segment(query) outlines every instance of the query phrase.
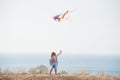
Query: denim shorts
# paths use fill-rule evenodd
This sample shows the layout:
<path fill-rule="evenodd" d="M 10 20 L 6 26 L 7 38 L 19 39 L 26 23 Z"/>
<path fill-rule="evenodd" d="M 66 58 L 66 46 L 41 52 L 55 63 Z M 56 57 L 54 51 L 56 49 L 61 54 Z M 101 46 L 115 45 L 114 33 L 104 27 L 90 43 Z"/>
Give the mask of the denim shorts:
<path fill-rule="evenodd" d="M 52 68 L 57 68 L 57 64 L 52 64 Z"/>

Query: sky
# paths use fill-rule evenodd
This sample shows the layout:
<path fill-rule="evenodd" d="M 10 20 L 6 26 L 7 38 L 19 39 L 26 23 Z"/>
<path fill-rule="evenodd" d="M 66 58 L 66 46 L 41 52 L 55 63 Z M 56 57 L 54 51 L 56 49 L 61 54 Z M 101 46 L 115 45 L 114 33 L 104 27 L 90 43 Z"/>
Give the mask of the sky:
<path fill-rule="evenodd" d="M 64 53 L 75 54 L 73 53 L 84 54 L 115 54 L 120 54 L 120 4 L 119 6 L 120 2 L 119 0 L 0 0 L 0 54 L 5 53 L 9 53 L 7 54 L 14 53 L 41 53 L 39 54 L 48 53 L 54 51 L 58 52 L 61 48 L 62 49 Z M 54 21 L 52 17 L 58 14 L 65 12 L 67 10 L 73 11 L 67 15 L 65 16 L 70 18 L 68 19 L 70 20 L 64 20 L 60 22 L 58 22 Z"/>

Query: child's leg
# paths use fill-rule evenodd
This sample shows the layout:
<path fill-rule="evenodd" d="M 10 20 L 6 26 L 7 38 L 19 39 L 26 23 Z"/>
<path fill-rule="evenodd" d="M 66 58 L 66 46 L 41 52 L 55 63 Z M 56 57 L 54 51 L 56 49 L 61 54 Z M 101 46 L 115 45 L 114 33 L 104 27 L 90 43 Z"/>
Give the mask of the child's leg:
<path fill-rule="evenodd" d="M 50 72 L 50 76 L 53 70 L 53 68 L 51 68 Z"/>
<path fill-rule="evenodd" d="M 55 73 L 57 76 L 57 68 L 55 68 Z"/>

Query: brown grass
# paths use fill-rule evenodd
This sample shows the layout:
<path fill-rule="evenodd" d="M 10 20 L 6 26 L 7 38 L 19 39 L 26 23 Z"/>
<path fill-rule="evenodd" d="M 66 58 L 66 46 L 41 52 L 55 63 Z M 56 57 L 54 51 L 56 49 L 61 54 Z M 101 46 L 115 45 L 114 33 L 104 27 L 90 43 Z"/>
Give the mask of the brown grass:
<path fill-rule="evenodd" d="M 50 76 L 46 74 L 28 74 L 24 75 L 16 74 L 1 74 L 0 76 L 0 80 L 120 80 L 120 76 L 110 76 L 105 74 L 93 75 L 82 73 L 78 74 L 74 73 L 76 74 L 63 74 L 55 76 L 54 74 L 54 76 Z"/>

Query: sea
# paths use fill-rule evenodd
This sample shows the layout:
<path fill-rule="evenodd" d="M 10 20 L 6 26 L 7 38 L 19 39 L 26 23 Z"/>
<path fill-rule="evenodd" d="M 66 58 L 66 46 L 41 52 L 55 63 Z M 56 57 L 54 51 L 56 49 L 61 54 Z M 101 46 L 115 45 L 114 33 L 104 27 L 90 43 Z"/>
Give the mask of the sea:
<path fill-rule="evenodd" d="M 73 54 L 65 53 L 67 54 L 63 54 L 59 56 L 58 57 L 58 72 L 64 71 L 68 73 L 80 73 L 82 71 L 87 71 L 91 74 L 96 75 L 102 73 L 115 76 L 120 76 L 120 55 L 115 55 L 101 54 L 97 55 L 99 54 L 95 54 L 89 55 L 91 54 L 75 54 L 71 53 Z M 38 53 L 22 54 L 24 53 L 20 54 L 15 53 L 13 54 L 0 54 L 0 72 L 4 72 L 6 70 L 10 70 L 12 72 L 17 72 L 22 71 L 22 70 L 27 72 L 31 68 L 33 68 L 39 65 L 44 65 L 48 67 L 50 69 L 51 67 L 49 63 L 50 55 L 51 54 L 45 53 Z"/>

